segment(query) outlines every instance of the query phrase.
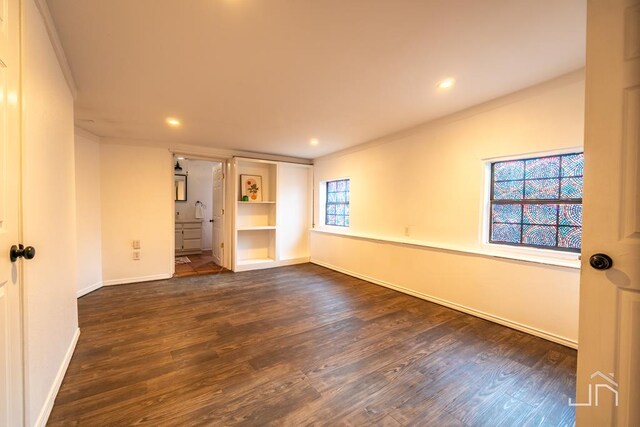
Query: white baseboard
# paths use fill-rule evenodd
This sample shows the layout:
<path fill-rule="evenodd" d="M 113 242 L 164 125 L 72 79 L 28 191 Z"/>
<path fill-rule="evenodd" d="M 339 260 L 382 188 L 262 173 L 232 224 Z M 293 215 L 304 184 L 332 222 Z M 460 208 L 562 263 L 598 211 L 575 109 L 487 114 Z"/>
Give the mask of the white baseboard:
<path fill-rule="evenodd" d="M 256 270 L 274 268 L 293 265 L 298 264 L 306 263 L 310 262 L 310 257 L 301 257 L 299 258 L 292 258 L 284 259 L 277 261 L 257 262 L 249 264 L 240 265 L 236 265 L 234 272 L 240 272 Z"/>
<path fill-rule="evenodd" d="M 364 275 L 311 258 L 311 262 L 318 265 L 382 286 L 410 295 L 444 306 L 509 327 L 571 348 L 577 349 L 578 345 L 577 341 L 513 321 L 449 301 L 378 279 Z"/>
<path fill-rule="evenodd" d="M 310 261 L 310 257 L 302 257 L 298 258 L 294 258 L 284 259 L 278 261 L 278 266 L 285 266 L 311 262 Z"/>
<path fill-rule="evenodd" d="M 36 427 L 44 427 L 46 424 L 53 408 L 55 400 L 74 352 L 80 335 L 80 329 L 78 328 L 75 332 L 61 365 L 57 373 L 53 383 L 50 389 L 44 404 L 34 425 Z"/>
<path fill-rule="evenodd" d="M 104 283 L 100 282 L 95 283 L 77 291 L 77 297 L 79 298 L 102 287 Z"/>
<path fill-rule="evenodd" d="M 103 281 L 103 286 L 109 286 L 134 283 L 150 281 L 169 279 L 173 276 L 170 274 L 157 274 L 159 275 L 154 275 L 138 277 L 127 278 L 117 279 L 112 279 Z"/>

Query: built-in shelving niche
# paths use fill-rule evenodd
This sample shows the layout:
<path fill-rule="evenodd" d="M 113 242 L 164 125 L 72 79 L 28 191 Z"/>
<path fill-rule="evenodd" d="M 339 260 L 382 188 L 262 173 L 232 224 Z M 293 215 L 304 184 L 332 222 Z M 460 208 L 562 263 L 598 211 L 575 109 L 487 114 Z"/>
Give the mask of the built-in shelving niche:
<path fill-rule="evenodd" d="M 312 220 L 312 166 L 243 158 L 235 158 L 234 163 L 234 172 L 236 201 L 234 223 L 234 271 L 240 271 L 272 267 L 309 261 L 309 249 L 308 235 Z M 254 201 L 242 201 L 240 175 L 256 175 L 262 178 L 262 200 Z"/>

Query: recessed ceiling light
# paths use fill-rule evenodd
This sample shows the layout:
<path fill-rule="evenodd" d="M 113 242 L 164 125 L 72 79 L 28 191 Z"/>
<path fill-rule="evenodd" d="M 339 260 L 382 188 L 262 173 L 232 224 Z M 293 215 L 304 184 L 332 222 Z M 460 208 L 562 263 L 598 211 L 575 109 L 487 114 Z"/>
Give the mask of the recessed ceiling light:
<path fill-rule="evenodd" d="M 178 160 L 183 160 L 186 158 L 182 157 L 177 157 Z"/>
<path fill-rule="evenodd" d="M 181 123 L 178 119 L 170 117 L 166 119 L 166 123 L 170 126 L 175 127 L 177 127 L 181 125 Z"/>
<path fill-rule="evenodd" d="M 446 78 L 438 83 L 437 86 L 440 89 L 447 89 L 451 88 L 454 84 L 455 83 L 455 79 L 451 78 Z"/>
<path fill-rule="evenodd" d="M 309 143 L 311 144 L 309 145 L 315 146 L 319 144 L 319 140 L 316 138 L 312 138 Z"/>

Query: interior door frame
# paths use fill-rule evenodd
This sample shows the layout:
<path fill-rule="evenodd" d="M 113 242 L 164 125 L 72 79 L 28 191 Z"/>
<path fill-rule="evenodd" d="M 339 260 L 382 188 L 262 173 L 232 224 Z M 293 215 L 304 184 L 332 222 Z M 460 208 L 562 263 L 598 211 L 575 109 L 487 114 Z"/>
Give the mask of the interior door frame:
<path fill-rule="evenodd" d="M 17 0 L 10 2 L 3 2 L 4 29 L 9 38 L 14 35 L 15 45 L 10 42 L 2 51 L 10 56 L 4 59 L 8 64 L 1 63 L 8 72 L 4 75 L 8 91 L 4 96 L 4 102 L 14 106 L 5 111 L 5 127 L 7 142 L 4 155 L 5 162 L 13 162 L 15 170 L 9 171 L 8 166 L 4 166 L 5 203 L 10 202 L 16 206 L 16 213 L 14 218 L 7 213 L 12 207 L 5 205 L 2 217 L 3 223 L 2 231 L 10 241 L 2 243 L 17 244 L 23 241 L 23 177 L 24 171 L 23 144 L 25 124 L 24 119 L 25 102 L 23 102 L 24 50 L 25 8 L 23 0 Z M 9 369 L 10 387 L 16 387 L 9 390 L 10 399 L 6 414 L 2 414 L 1 423 L 6 415 L 10 422 L 20 425 L 27 423 L 29 398 L 27 376 L 27 350 L 26 333 L 27 317 L 23 260 L 20 259 L 9 264 L 9 279 L 6 284 L 7 288 L 13 285 L 14 289 L 6 289 L 5 298 L 18 298 L 15 305 L 6 305 L 8 322 L 6 331 L 8 341 L 14 345 L 5 355 Z M 3 248 L 5 261 L 8 262 L 9 255 L 7 246 Z M 9 184 L 15 190 L 15 194 L 8 190 Z M 4 221 L 10 226 L 7 230 L 4 225 Z M 16 58 L 11 57 L 12 52 Z M 8 147 L 15 143 L 13 147 Z"/>
<path fill-rule="evenodd" d="M 230 193 L 228 189 L 229 182 L 228 178 L 231 158 L 224 157 L 210 156 L 178 150 L 169 150 L 171 154 L 171 161 L 170 168 L 174 167 L 173 159 L 178 156 L 183 157 L 188 160 L 196 160 L 214 162 L 218 162 L 222 164 L 223 171 L 222 188 L 223 193 L 222 197 L 224 214 L 222 216 L 222 241 L 223 245 L 222 256 L 222 268 L 231 269 L 230 249 L 231 235 L 231 221 L 226 220 L 230 212 L 228 196 Z M 175 258 L 175 248 L 174 235 L 172 235 L 172 252 Z M 173 196 L 172 192 L 172 216 L 175 220 L 175 213 Z M 175 263 L 173 263 L 171 271 L 175 274 Z M 171 180 L 171 185 L 174 185 L 172 175 Z M 175 226 L 172 233 L 175 233 Z M 212 227 L 212 235 L 213 233 L 213 225 Z"/>
<path fill-rule="evenodd" d="M 220 214 L 221 220 L 222 221 L 221 228 L 221 235 L 222 241 L 219 243 L 222 243 L 220 260 L 222 264 L 224 264 L 226 248 L 224 244 L 225 240 L 225 219 L 227 211 L 226 208 L 226 181 L 225 162 L 219 161 L 211 161 L 216 163 L 220 163 L 222 178 L 221 188 L 222 209 L 223 213 Z M 212 253 L 214 249 L 215 235 L 214 231 L 215 225 L 213 221 L 214 216 L 213 211 L 215 204 L 215 186 L 212 191 L 212 214 L 211 233 L 211 237 Z"/>

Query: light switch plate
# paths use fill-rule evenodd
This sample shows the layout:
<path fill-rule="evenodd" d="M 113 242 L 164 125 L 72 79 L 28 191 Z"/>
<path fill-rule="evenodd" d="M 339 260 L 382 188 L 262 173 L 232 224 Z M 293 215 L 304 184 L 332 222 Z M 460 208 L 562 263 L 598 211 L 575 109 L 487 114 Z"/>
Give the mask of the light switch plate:
<path fill-rule="evenodd" d="M 132 245 L 133 249 L 140 249 L 141 245 L 140 244 L 140 240 L 133 240 Z"/>

